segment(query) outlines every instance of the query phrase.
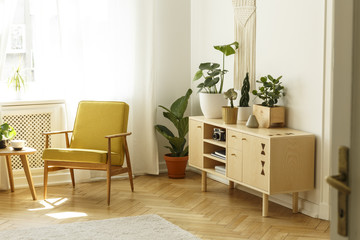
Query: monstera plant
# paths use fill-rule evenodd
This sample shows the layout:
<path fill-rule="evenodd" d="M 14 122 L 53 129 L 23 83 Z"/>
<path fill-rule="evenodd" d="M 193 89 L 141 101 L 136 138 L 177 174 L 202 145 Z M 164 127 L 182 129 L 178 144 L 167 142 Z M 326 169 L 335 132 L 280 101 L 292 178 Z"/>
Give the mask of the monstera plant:
<path fill-rule="evenodd" d="M 189 118 L 184 116 L 192 90 L 188 89 L 185 95 L 179 98 L 168 108 L 164 106 L 160 105 L 158 106 L 164 110 L 163 116 L 170 121 L 177 131 L 177 133 L 173 133 L 169 128 L 163 125 L 155 125 L 156 132 L 158 132 L 168 140 L 169 145 L 164 147 L 170 150 L 171 153 L 165 154 L 164 158 L 166 162 L 168 170 L 168 176 L 171 178 L 183 178 L 185 175 L 185 170 L 188 159 L 188 147 L 186 143 L 186 136 L 188 132 L 189 128 Z"/>
<path fill-rule="evenodd" d="M 221 118 L 221 107 L 226 104 L 226 100 L 222 96 L 225 74 L 229 71 L 225 69 L 225 57 L 235 54 L 239 46 L 239 42 L 234 42 L 229 44 L 223 45 L 214 46 L 214 48 L 222 53 L 222 67 L 221 69 L 220 64 L 216 63 L 207 62 L 199 64 L 199 69 L 194 76 L 193 81 L 196 81 L 200 79 L 204 79 L 204 81 L 197 85 L 199 96 L 200 102 L 200 106 L 203 113 L 206 118 Z"/>
<path fill-rule="evenodd" d="M 197 87 L 199 88 L 198 92 L 203 91 L 207 93 L 222 93 L 224 81 L 225 74 L 229 71 L 225 69 L 225 57 L 235 54 L 236 50 L 239 46 L 239 42 L 234 42 L 230 44 L 214 46 L 214 48 L 222 53 L 222 69 L 220 68 L 220 64 L 216 63 L 207 62 L 199 64 L 199 70 L 195 74 L 193 81 L 196 81 L 204 77 L 204 82 L 200 83 Z M 216 85 L 220 82 L 220 86 Z"/>

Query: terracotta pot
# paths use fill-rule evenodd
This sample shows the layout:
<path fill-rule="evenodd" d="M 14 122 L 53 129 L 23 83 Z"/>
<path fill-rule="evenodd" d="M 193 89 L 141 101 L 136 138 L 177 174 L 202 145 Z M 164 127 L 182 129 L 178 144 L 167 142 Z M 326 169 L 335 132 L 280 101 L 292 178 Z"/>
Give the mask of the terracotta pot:
<path fill-rule="evenodd" d="M 171 154 L 167 154 L 165 155 L 164 156 L 164 160 L 165 159 L 168 171 L 168 177 L 171 178 L 184 178 L 185 176 L 185 171 L 187 164 L 188 160 L 188 156 L 180 157 L 174 157 L 168 156 Z"/>

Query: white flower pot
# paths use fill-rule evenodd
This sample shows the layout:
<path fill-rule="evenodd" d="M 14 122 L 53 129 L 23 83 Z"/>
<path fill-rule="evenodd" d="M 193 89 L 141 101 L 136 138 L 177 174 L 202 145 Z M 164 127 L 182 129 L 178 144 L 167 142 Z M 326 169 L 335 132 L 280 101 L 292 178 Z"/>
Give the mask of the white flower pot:
<path fill-rule="evenodd" d="M 222 118 L 222 106 L 227 106 L 229 102 L 225 98 L 223 93 L 219 94 L 201 93 L 199 93 L 200 105 L 202 112 L 206 118 Z"/>
<path fill-rule="evenodd" d="M 238 109 L 238 121 L 247 121 L 249 117 L 252 113 L 252 107 L 238 107 L 239 111 Z"/>

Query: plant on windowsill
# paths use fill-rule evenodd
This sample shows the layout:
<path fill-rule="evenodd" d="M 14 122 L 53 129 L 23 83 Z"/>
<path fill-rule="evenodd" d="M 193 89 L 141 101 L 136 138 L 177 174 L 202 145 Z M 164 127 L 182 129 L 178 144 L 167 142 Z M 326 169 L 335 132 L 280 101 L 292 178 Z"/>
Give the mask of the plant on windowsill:
<path fill-rule="evenodd" d="M 8 145 L 9 140 L 13 139 L 15 137 L 16 133 L 16 132 L 13 127 L 11 127 L 8 123 L 4 123 L 0 125 L 0 149 L 6 148 Z"/>
<path fill-rule="evenodd" d="M 238 112 L 239 112 L 238 120 L 243 121 L 249 120 L 248 119 L 252 112 L 252 108 L 249 105 L 250 96 L 249 95 L 250 88 L 249 77 L 249 73 L 246 73 L 246 77 L 244 78 L 243 83 L 241 90 L 241 97 L 239 103 L 239 108 Z"/>
<path fill-rule="evenodd" d="M 285 96 L 284 87 L 280 81 L 282 77 L 274 78 L 270 75 L 262 77 L 257 82 L 263 84 L 259 88 L 259 90 L 253 90 L 252 93 L 257 97 L 258 97 L 264 101 L 259 105 L 257 104 L 253 105 L 253 113 L 256 117 L 259 123 L 259 127 L 264 127 L 268 128 L 273 127 L 285 127 L 285 108 L 282 106 L 276 106 L 279 99 L 283 96 Z"/>
<path fill-rule="evenodd" d="M 25 81 L 23 77 L 21 75 L 21 66 L 19 63 L 19 65 L 15 70 L 13 74 L 9 77 L 8 82 L 8 87 L 14 87 L 15 91 L 18 93 L 20 93 L 21 90 L 25 88 Z"/>
<path fill-rule="evenodd" d="M 200 100 L 200 106 L 203 113 L 206 118 L 221 118 L 221 107 L 226 104 L 225 100 L 222 96 L 223 87 L 225 76 L 225 74 L 229 71 L 225 69 L 225 57 L 235 54 L 235 53 L 239 46 L 239 42 L 233 42 L 233 43 L 225 45 L 214 46 L 214 48 L 222 53 L 222 68 L 220 68 L 220 64 L 216 63 L 207 62 L 199 64 L 199 70 L 195 74 L 193 81 L 196 81 L 202 78 L 205 80 L 197 86 Z"/>
<path fill-rule="evenodd" d="M 233 89 L 235 88 L 232 88 L 230 89 L 224 93 L 225 99 L 229 99 L 230 101 L 230 106 L 223 106 L 222 109 L 222 115 L 223 121 L 227 124 L 236 124 L 237 122 L 238 107 L 234 107 L 234 103 L 233 102 L 237 97 L 237 92 Z"/>
<path fill-rule="evenodd" d="M 157 131 L 169 141 L 170 146 L 164 146 L 169 149 L 171 153 L 165 154 L 164 157 L 168 170 L 168 174 L 169 178 L 185 178 L 185 171 L 188 159 L 188 147 L 186 144 L 186 136 L 188 132 L 189 128 L 189 117 L 184 117 L 184 114 L 187 108 L 189 98 L 192 93 L 192 89 L 188 89 L 185 95 L 179 98 L 171 105 L 169 109 L 161 105 L 158 106 L 164 109 L 163 116 L 171 121 L 177 130 L 178 136 L 177 136 L 169 129 L 165 126 L 161 125 L 155 125 L 156 132 Z"/>

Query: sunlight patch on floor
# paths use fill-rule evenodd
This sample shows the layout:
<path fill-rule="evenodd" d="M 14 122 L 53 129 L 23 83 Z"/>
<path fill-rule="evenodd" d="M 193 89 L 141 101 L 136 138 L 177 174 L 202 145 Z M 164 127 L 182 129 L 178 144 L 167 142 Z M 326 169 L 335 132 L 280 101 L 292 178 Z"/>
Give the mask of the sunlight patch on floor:
<path fill-rule="evenodd" d="M 40 204 L 44 206 L 40 208 L 30 209 L 27 210 L 31 211 L 36 211 L 40 210 L 53 209 L 55 205 L 56 206 L 60 205 L 68 200 L 68 198 L 54 198 L 52 199 L 48 199 L 39 201 Z"/>
<path fill-rule="evenodd" d="M 58 219 L 66 219 L 68 218 L 83 217 L 88 215 L 86 213 L 78 212 L 60 212 L 58 213 L 46 214 L 47 216 L 52 217 Z"/>

